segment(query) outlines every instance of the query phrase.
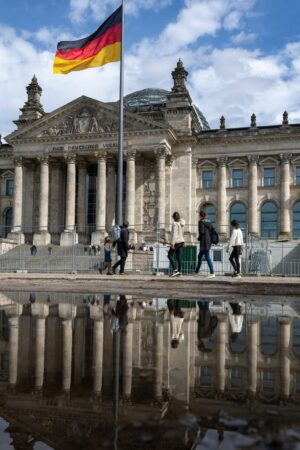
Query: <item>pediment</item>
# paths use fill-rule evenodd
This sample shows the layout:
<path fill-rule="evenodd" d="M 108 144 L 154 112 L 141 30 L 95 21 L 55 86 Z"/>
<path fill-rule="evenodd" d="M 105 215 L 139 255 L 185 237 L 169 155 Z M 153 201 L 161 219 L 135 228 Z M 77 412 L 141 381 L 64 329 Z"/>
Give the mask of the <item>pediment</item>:
<path fill-rule="evenodd" d="M 204 161 L 199 160 L 198 163 L 198 167 L 199 169 L 208 168 L 212 168 L 212 169 L 216 167 L 218 165 L 212 161 L 208 160 L 202 160 Z"/>
<path fill-rule="evenodd" d="M 10 170 L 7 170 L 1 174 L 1 178 L 14 178 L 14 172 Z"/>
<path fill-rule="evenodd" d="M 271 157 L 266 157 L 259 160 L 259 162 L 260 165 L 277 165 L 279 164 L 279 160 L 275 158 Z"/>
<path fill-rule="evenodd" d="M 73 137 L 91 136 L 95 137 L 105 134 L 114 134 L 118 132 L 119 126 L 119 121 L 118 104 L 109 104 L 101 102 L 85 96 L 83 96 L 59 108 L 28 125 L 12 133 L 6 137 L 7 142 L 12 143 L 22 140 L 33 139 L 50 139 L 54 137 L 68 138 Z M 161 124 L 147 119 L 136 114 L 124 111 L 124 132 L 162 129 L 166 128 Z"/>
<path fill-rule="evenodd" d="M 228 166 L 231 167 L 242 167 L 247 166 L 247 162 L 245 160 L 238 158 L 236 158 L 228 162 Z"/>

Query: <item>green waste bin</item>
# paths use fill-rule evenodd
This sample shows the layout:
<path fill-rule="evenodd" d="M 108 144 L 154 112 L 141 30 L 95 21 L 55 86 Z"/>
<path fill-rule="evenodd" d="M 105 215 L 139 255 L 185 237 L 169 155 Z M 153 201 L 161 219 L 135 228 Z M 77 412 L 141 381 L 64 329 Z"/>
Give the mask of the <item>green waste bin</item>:
<path fill-rule="evenodd" d="M 182 273 L 185 274 L 193 273 L 195 269 L 197 260 L 197 247 L 194 245 L 188 245 L 183 247 L 182 252 Z"/>

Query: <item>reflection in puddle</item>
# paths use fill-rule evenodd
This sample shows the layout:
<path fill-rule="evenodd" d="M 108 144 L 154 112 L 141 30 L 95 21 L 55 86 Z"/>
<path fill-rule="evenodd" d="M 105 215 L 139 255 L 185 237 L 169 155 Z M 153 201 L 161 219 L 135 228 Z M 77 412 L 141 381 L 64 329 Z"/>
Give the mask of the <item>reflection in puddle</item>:
<path fill-rule="evenodd" d="M 0 346 L 1 366 L 0 415 L 5 425 L 0 428 L 0 448 L 125 449 L 241 449 L 294 448 L 300 443 L 300 317 L 297 304 L 227 302 L 150 299 L 136 296 L 47 293 L 12 293 L 0 294 Z"/>

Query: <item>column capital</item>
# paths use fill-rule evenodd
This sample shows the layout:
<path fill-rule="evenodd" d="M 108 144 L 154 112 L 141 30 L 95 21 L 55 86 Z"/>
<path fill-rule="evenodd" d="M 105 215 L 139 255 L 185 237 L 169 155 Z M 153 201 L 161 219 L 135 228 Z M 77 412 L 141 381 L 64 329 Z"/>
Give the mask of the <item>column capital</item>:
<path fill-rule="evenodd" d="M 74 153 L 65 153 L 64 156 L 65 161 L 69 164 L 70 163 L 74 163 L 72 164 L 76 163 L 76 156 L 78 156 Z"/>
<path fill-rule="evenodd" d="M 173 163 L 174 163 L 175 157 L 172 155 L 167 155 L 166 160 L 166 164 L 168 167 L 172 167 Z"/>
<path fill-rule="evenodd" d="M 15 168 L 16 167 L 21 167 L 23 164 L 23 157 L 21 156 L 15 156 L 13 160 Z"/>
<path fill-rule="evenodd" d="M 127 151 L 126 154 L 126 158 L 127 160 L 131 160 L 131 161 L 135 160 L 136 156 L 136 150 L 132 149 L 131 149 Z"/>
<path fill-rule="evenodd" d="M 249 165 L 254 165 L 258 164 L 259 160 L 259 156 L 257 155 L 249 155 L 248 157 L 248 161 Z"/>
<path fill-rule="evenodd" d="M 107 157 L 107 152 L 105 151 L 103 152 L 95 152 L 94 154 L 98 162 L 99 161 L 106 161 Z"/>
<path fill-rule="evenodd" d="M 44 154 L 46 155 L 41 155 L 37 157 L 38 162 L 39 160 L 40 165 L 48 165 L 49 163 L 49 158 L 48 154 Z"/>
<path fill-rule="evenodd" d="M 279 155 L 280 162 L 281 164 L 285 164 L 290 163 L 291 160 L 293 155 L 291 154 L 292 153 L 288 154 L 283 153 Z"/>
<path fill-rule="evenodd" d="M 107 165 L 115 167 L 116 163 L 116 159 L 115 156 L 111 155 L 107 155 L 106 159 L 107 163 Z"/>
<path fill-rule="evenodd" d="M 170 151 L 165 147 L 160 147 L 155 150 L 155 154 L 158 160 L 159 159 L 166 159 L 167 156 L 170 155 Z"/>
<path fill-rule="evenodd" d="M 226 166 L 228 159 L 228 157 L 226 156 L 222 156 L 224 157 L 218 157 L 217 159 L 217 163 L 219 167 L 221 167 Z"/>

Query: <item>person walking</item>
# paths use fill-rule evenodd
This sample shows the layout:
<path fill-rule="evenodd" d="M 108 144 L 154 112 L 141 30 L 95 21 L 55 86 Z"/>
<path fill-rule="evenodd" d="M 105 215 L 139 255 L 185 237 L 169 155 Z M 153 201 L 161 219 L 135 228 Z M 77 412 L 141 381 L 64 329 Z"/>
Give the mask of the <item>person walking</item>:
<path fill-rule="evenodd" d="M 198 256 L 198 262 L 195 271 L 196 274 L 198 274 L 200 270 L 202 262 L 203 257 L 205 258 L 207 263 L 209 267 L 210 273 L 207 278 L 211 278 L 215 277 L 214 269 L 212 261 L 209 254 L 210 249 L 212 245 L 212 238 L 211 238 L 214 228 L 212 224 L 207 217 L 206 212 L 201 210 L 199 213 L 198 232 L 198 240 L 200 244 L 200 250 Z"/>
<path fill-rule="evenodd" d="M 184 314 L 180 306 L 179 300 L 176 300 L 168 299 L 167 302 L 168 309 L 170 314 L 171 330 L 171 347 L 175 349 L 178 348 L 180 342 L 184 340 L 184 336 L 183 334 L 182 327 L 184 320 Z"/>
<path fill-rule="evenodd" d="M 99 269 L 100 274 L 102 274 L 103 270 L 106 270 L 107 268 L 107 275 L 111 275 L 113 274 L 112 269 L 112 263 L 111 250 L 112 246 L 111 241 L 109 236 L 106 236 L 104 240 L 104 259 L 103 264 Z"/>
<path fill-rule="evenodd" d="M 231 254 L 230 255 L 229 260 L 234 270 L 233 275 L 231 276 L 241 278 L 240 269 L 240 257 L 242 254 L 244 244 L 242 231 L 241 231 L 239 222 L 236 220 L 231 220 L 232 231 L 231 236 L 228 244 L 227 253 L 232 248 Z"/>
<path fill-rule="evenodd" d="M 117 245 L 117 252 L 120 259 L 113 265 L 112 270 L 113 274 L 117 273 L 116 272 L 116 268 L 120 265 L 120 270 L 119 274 L 124 275 L 125 266 L 127 257 L 128 257 L 129 243 L 129 233 L 128 229 L 129 223 L 128 221 L 124 221 L 123 225 L 121 228 L 120 237 L 117 242 L 113 243 Z"/>
<path fill-rule="evenodd" d="M 168 258 L 170 262 L 172 269 L 172 273 L 170 277 L 181 276 L 181 254 L 184 244 L 183 229 L 185 224 L 184 220 L 180 218 L 180 214 L 178 212 L 174 212 L 172 218 L 173 216 L 174 221 L 172 225 L 171 234 L 171 245 L 168 254 Z M 174 255 L 177 262 L 177 268 L 174 261 L 174 260 Z"/>

